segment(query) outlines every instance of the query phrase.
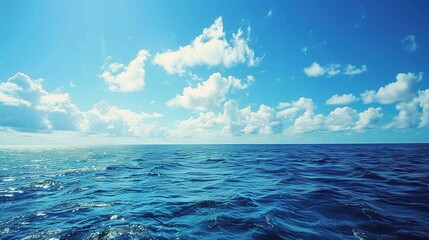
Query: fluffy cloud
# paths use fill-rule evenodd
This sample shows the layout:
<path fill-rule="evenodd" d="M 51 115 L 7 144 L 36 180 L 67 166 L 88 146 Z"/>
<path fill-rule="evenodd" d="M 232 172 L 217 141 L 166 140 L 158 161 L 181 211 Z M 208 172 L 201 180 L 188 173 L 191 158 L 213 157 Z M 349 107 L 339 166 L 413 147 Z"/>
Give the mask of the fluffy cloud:
<path fill-rule="evenodd" d="M 420 113 L 418 110 L 419 104 L 418 99 L 415 98 L 410 101 L 400 103 L 396 105 L 396 109 L 399 111 L 398 115 L 394 118 L 392 122 L 387 125 L 386 128 L 398 128 L 402 129 L 405 128 L 416 127 L 417 126 L 419 121 Z"/>
<path fill-rule="evenodd" d="M 330 113 L 326 118 L 325 121 L 325 126 L 327 130 L 334 131 L 340 131 L 349 130 L 353 128 L 358 118 L 358 112 L 355 110 L 349 107 L 345 107 L 341 108 L 337 108 L 331 112 Z"/>
<path fill-rule="evenodd" d="M 148 124 L 144 121 L 148 120 L 146 119 L 159 118 L 163 115 L 156 113 L 149 114 L 147 113 L 137 113 L 127 109 L 122 109 L 115 106 L 112 106 L 105 101 L 102 101 L 94 105 L 94 108 L 88 111 L 83 113 L 84 117 L 84 121 L 82 123 L 82 131 L 86 133 L 119 136 L 144 136 L 157 137 L 165 135 L 165 128 L 161 127 L 156 123 L 152 123 Z"/>
<path fill-rule="evenodd" d="M 378 121 L 383 117 L 382 109 L 380 107 L 376 108 L 372 108 L 372 107 L 360 113 L 359 114 L 359 119 L 356 123 L 356 124 L 355 128 L 358 130 L 373 128 Z"/>
<path fill-rule="evenodd" d="M 359 112 L 349 107 L 344 107 L 340 108 L 337 108 L 332 111 L 325 117 L 323 117 L 323 122 L 321 128 L 322 130 L 331 131 L 362 131 L 365 129 L 373 128 L 375 125 L 383 116 L 381 112 L 382 108 L 370 108 L 362 112 Z"/>
<path fill-rule="evenodd" d="M 362 112 L 356 110 L 349 107 L 336 108 L 327 115 L 317 114 L 315 112 L 316 107 L 311 99 L 303 97 L 295 101 L 278 103 L 278 111 L 262 103 L 256 111 L 252 111 L 250 106 L 240 109 L 237 102 L 233 100 L 226 101 L 223 107 L 223 113 L 207 112 L 200 112 L 198 116 L 179 122 L 176 129 L 172 131 L 172 136 L 179 137 L 198 137 L 209 136 L 216 137 L 222 134 L 242 135 L 253 134 L 266 135 L 283 133 L 293 135 L 317 131 L 327 131 L 331 132 L 344 131 L 363 131 L 367 129 L 375 127 L 378 122 L 383 116 L 381 108 L 369 108 Z"/>
<path fill-rule="evenodd" d="M 341 73 L 345 75 L 355 75 L 360 74 L 366 71 L 367 71 L 367 69 L 366 65 L 362 65 L 360 68 L 353 65 L 349 64 L 346 65 L 342 71 L 341 69 L 341 65 L 339 64 L 328 64 L 324 66 L 322 66 L 318 63 L 317 62 L 313 62 L 310 66 L 303 69 L 304 73 L 309 77 L 318 77 L 323 76 L 332 77 L 337 75 Z"/>
<path fill-rule="evenodd" d="M 331 105 L 346 105 L 354 102 L 358 100 L 359 99 L 352 94 L 344 94 L 340 96 L 339 95 L 335 95 L 330 98 L 326 101 L 326 104 Z"/>
<path fill-rule="evenodd" d="M 396 115 L 392 122 L 387 125 L 386 128 L 399 128 L 401 129 L 413 127 L 420 127 L 420 128 L 429 126 L 429 88 L 423 91 L 419 91 L 417 96 L 408 101 L 400 103 L 396 105 L 396 109 L 400 112 Z"/>
<path fill-rule="evenodd" d="M 225 107 L 224 112 L 222 117 L 224 124 L 225 122 L 224 132 L 231 133 L 235 135 L 248 134 L 267 134 L 280 133 L 282 129 L 282 125 L 280 121 L 276 118 L 276 113 L 274 109 L 262 104 L 256 112 L 252 112 L 250 106 L 239 110 L 237 102 L 231 100 L 226 102 L 224 106 Z"/>
<path fill-rule="evenodd" d="M 351 108 L 347 107 L 337 108 L 330 113 L 325 119 L 324 128 L 330 131 L 335 131 L 356 130 L 361 131 L 365 129 L 373 128 L 378 121 L 383 117 L 382 110 L 381 108 L 369 108 L 364 111 L 359 113 L 355 110 Z"/>
<path fill-rule="evenodd" d="M 301 110 L 309 111 L 312 112 L 315 108 L 315 106 L 312 99 L 308 98 L 301 97 L 296 101 L 290 102 L 292 103 L 285 102 L 281 102 L 279 103 L 277 108 L 282 109 L 281 111 L 277 112 L 277 117 L 282 118 L 291 118 L 295 117 L 297 113 Z"/>
<path fill-rule="evenodd" d="M 344 131 L 348 130 L 353 131 L 362 131 L 362 130 L 374 127 L 378 120 L 382 118 L 381 108 L 370 108 L 360 113 L 354 109 L 348 107 L 336 108 L 327 115 L 317 114 L 314 111 L 316 107 L 311 99 L 307 98 L 301 98 L 290 103 L 280 103 L 278 108 L 283 109 L 276 114 L 279 119 L 289 120 L 293 120 L 292 125 L 285 131 L 290 134 L 298 134 L 317 131 Z"/>
<path fill-rule="evenodd" d="M 180 106 L 185 108 L 192 109 L 200 111 L 207 111 L 207 110 L 219 107 L 224 100 L 227 93 L 232 90 L 236 89 L 241 90 L 247 88 L 254 80 L 252 76 L 247 76 L 247 82 L 243 82 L 240 80 L 231 76 L 226 77 L 222 77 L 220 73 L 214 73 L 205 81 L 199 84 L 195 87 L 187 86 L 183 91 L 182 95 L 178 95 L 174 98 L 168 101 L 167 104 L 169 106 Z"/>
<path fill-rule="evenodd" d="M 420 106 L 422 109 L 422 113 L 420 117 L 420 122 L 419 127 L 425 127 L 429 126 L 429 89 L 427 89 L 423 91 L 419 91 L 419 95 L 418 99 Z"/>
<path fill-rule="evenodd" d="M 215 135 L 220 133 L 219 126 L 223 124 L 223 120 L 221 115 L 213 112 L 207 112 L 205 113 L 201 112 L 198 117 L 191 117 L 187 120 L 181 121 L 177 124 L 177 127 L 170 132 L 170 135 L 174 137 L 183 137 L 188 138 L 205 136 L 207 137 Z"/>
<path fill-rule="evenodd" d="M 316 77 L 323 76 L 325 73 L 325 69 L 320 66 L 317 62 L 313 62 L 311 66 L 304 68 L 304 71 L 307 76 L 312 77 Z"/>
<path fill-rule="evenodd" d="M 292 126 L 287 129 L 287 133 L 288 132 L 292 134 L 297 134 L 315 131 L 320 129 L 322 125 L 324 119 L 323 115 L 314 113 L 315 106 L 312 99 L 302 97 L 295 101 L 290 103 L 284 102 L 279 103 L 278 108 L 283 109 L 277 113 L 277 117 L 281 119 L 290 120 L 295 119 Z M 298 113 L 302 113 L 300 116 L 296 117 Z"/>
<path fill-rule="evenodd" d="M 24 89 L 12 82 L 16 78 L 14 77 L 5 82 L 6 83 L 0 83 L 0 102 L 4 104 L 4 105 L 13 106 L 17 106 L 21 105 L 28 106 L 26 107 L 31 106 L 31 103 L 23 99 L 18 96 L 18 93 L 23 91 Z"/>
<path fill-rule="evenodd" d="M 0 112 L 5 113 L 0 116 L 0 126 L 24 132 L 51 132 L 59 130 L 72 131 L 89 134 L 134 136 L 156 136 L 165 135 L 165 128 L 158 126 L 156 122 L 147 122 L 147 120 L 162 117 L 162 115 L 155 113 L 150 114 L 146 113 L 136 113 L 127 109 L 121 109 L 115 106 L 108 105 L 106 102 L 101 102 L 95 105 L 93 109 L 88 111 L 80 111 L 72 101 L 68 93 L 62 93 L 57 91 L 49 92 L 44 89 L 41 81 L 34 80 L 22 73 L 18 73 L 5 82 L 0 83 Z"/>
<path fill-rule="evenodd" d="M 425 127 L 429 126 L 429 89 L 427 89 L 423 91 L 419 91 L 418 101 L 420 106 L 422 110 L 422 114 L 421 112 L 419 127 Z"/>
<path fill-rule="evenodd" d="M 6 113 L 0 117 L 0 125 L 13 128 L 22 131 L 36 132 L 41 131 L 64 130 L 74 130 L 78 128 L 77 123 L 73 120 L 81 117 L 78 109 L 71 101 L 68 93 L 49 92 L 43 89 L 42 80 L 34 80 L 22 73 L 16 73 L 13 77 L 9 78 L 6 82 L 0 83 L 0 112 Z"/>
<path fill-rule="evenodd" d="M 416 91 L 417 83 L 422 80 L 423 74 L 421 73 L 417 75 L 413 73 L 399 73 L 396 77 L 396 81 L 390 83 L 383 87 L 380 87 L 377 92 L 373 90 L 368 90 L 361 94 L 361 97 L 364 103 L 370 103 L 374 101 L 384 104 L 389 104 L 402 101 L 406 101 L 414 96 Z"/>
<path fill-rule="evenodd" d="M 236 34 L 233 34 L 232 39 L 228 42 L 225 37 L 225 33 L 223 29 L 223 25 L 222 18 L 220 17 L 215 20 L 214 25 L 204 29 L 202 34 L 196 37 L 191 44 L 181 47 L 175 51 L 169 50 L 163 53 L 157 53 L 154 58 L 153 62 L 163 67 L 169 74 L 184 74 L 188 68 L 195 66 L 202 65 L 213 66 L 222 65 L 229 68 L 234 65 L 247 62 L 248 66 L 254 66 L 258 63 L 259 59 L 254 57 L 254 51 L 248 46 L 249 38 L 243 38 L 243 31 L 239 28 Z M 247 30 L 250 35 L 250 26 Z"/>
<path fill-rule="evenodd" d="M 141 90 L 145 84 L 145 70 L 144 68 L 146 59 L 150 56 L 148 50 L 140 50 L 136 57 L 126 66 L 124 64 L 116 63 L 112 63 L 105 67 L 104 72 L 99 76 L 109 85 L 108 89 L 111 91 L 130 92 Z"/>
<path fill-rule="evenodd" d="M 179 122 L 177 129 L 172 131 L 172 136 L 181 137 L 204 137 L 208 136 L 233 135 L 261 134 L 264 135 L 282 133 L 282 124 L 280 120 L 276 118 L 276 113 L 274 109 L 262 104 L 257 111 L 252 111 L 250 106 L 240 109 L 236 101 L 232 100 L 228 100 L 224 105 L 223 113 L 205 112 L 199 113 L 198 117 L 192 117 L 186 120 Z"/>
<path fill-rule="evenodd" d="M 409 53 L 415 52 L 417 48 L 417 44 L 414 35 L 409 35 L 403 39 L 402 38 L 402 42 L 404 46 L 404 50 Z"/>

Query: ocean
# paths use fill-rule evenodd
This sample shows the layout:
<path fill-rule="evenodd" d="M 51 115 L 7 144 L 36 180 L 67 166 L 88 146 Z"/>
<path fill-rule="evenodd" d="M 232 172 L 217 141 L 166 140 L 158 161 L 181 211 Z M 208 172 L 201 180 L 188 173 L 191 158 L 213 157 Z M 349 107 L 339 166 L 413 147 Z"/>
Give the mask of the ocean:
<path fill-rule="evenodd" d="M 126 146 L 54 147 L 0 147 L 0 239 L 352 239 L 429 239 L 429 144 L 386 144 L 358 145 L 148 145 Z"/>

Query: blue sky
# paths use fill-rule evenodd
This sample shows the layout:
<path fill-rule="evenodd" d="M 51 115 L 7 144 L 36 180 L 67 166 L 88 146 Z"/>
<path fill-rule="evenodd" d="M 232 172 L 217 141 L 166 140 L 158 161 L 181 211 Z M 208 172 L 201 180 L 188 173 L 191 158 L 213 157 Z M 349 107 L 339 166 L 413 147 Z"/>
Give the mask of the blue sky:
<path fill-rule="evenodd" d="M 429 56 L 428 42 L 429 8 L 427 1 L 263 1 L 112 1 L 0 1 L 0 138 L 0 144 L 207 143 L 354 143 L 377 142 L 427 142 L 429 138 L 429 84 L 427 79 Z"/>

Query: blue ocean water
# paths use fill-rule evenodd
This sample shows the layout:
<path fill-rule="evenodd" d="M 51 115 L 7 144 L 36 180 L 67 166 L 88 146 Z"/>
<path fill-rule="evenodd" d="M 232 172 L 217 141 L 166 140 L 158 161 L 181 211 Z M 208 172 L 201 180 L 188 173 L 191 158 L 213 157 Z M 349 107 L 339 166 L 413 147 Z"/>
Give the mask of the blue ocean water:
<path fill-rule="evenodd" d="M 0 239 L 7 239 L 429 239 L 429 144 L 383 145 L 201 145 L 113 146 L 62 148 L 0 148 Z"/>

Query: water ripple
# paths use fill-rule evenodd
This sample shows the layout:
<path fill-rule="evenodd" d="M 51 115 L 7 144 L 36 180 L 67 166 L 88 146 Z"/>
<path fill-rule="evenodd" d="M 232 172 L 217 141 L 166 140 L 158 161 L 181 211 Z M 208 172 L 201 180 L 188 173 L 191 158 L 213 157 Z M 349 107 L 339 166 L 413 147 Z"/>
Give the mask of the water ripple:
<path fill-rule="evenodd" d="M 2 149 L 0 162 L 0 238 L 5 239 L 367 239 L 429 239 L 429 161 L 427 144 L 409 144 L 405 145 L 243 145 L 111 146 L 107 147 L 26 149 Z"/>

